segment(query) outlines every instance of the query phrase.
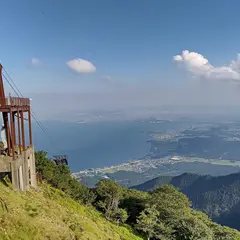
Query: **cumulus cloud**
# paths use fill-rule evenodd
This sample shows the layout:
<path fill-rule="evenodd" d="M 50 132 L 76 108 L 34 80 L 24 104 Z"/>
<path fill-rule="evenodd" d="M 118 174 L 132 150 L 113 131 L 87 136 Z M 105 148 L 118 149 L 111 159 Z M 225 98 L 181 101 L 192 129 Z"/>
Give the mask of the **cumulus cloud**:
<path fill-rule="evenodd" d="M 77 59 L 73 59 L 69 61 L 66 63 L 69 68 L 76 72 L 81 73 L 89 73 L 94 72 L 96 71 L 96 67 L 90 62 L 86 60 L 78 58 Z"/>
<path fill-rule="evenodd" d="M 199 76 L 204 77 L 209 79 L 213 79 L 234 80 L 240 80 L 240 54 L 238 54 L 237 59 L 232 61 L 229 65 L 216 67 L 210 64 L 208 60 L 202 55 L 198 53 L 194 52 L 189 52 L 188 50 L 184 50 L 181 55 L 177 55 L 172 58 L 176 62 L 183 64 L 184 67 L 195 76 Z"/>
<path fill-rule="evenodd" d="M 40 59 L 36 58 L 32 58 L 31 61 L 31 65 L 34 66 L 39 66 L 43 63 L 42 62 Z"/>

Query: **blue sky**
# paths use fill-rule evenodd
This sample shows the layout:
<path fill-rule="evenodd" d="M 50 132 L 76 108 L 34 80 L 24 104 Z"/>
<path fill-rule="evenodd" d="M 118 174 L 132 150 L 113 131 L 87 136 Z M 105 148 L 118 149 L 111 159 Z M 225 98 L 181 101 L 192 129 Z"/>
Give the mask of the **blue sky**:
<path fill-rule="evenodd" d="M 192 77 L 192 75 L 203 78 L 220 78 L 238 80 L 238 73 L 233 73 L 230 65 L 227 70 L 220 67 L 230 64 L 240 50 L 240 39 L 239 18 L 240 0 L 215 0 L 209 1 L 205 0 L 199 1 L 186 0 L 182 1 L 160 0 L 145 1 L 141 0 L 101 0 L 76 1 L 50 0 L 35 1 L 25 0 L 19 1 L 7 0 L 1 0 L 0 25 L 1 29 L 0 46 L 0 60 L 23 92 L 35 96 L 41 96 L 45 94 L 76 94 L 87 93 L 101 96 L 109 93 L 114 99 L 115 93 L 131 95 L 137 88 L 140 94 L 147 96 L 154 89 L 177 89 L 190 84 L 185 80 Z M 183 50 L 188 50 L 191 56 L 198 60 L 198 55 L 191 55 L 192 51 L 203 56 L 210 61 L 210 75 L 204 64 L 204 70 L 201 64 L 196 66 L 189 59 L 183 59 L 177 63 L 172 60 L 174 56 L 181 54 Z M 72 70 L 66 63 L 77 58 L 85 60 L 94 65 L 96 70 L 89 73 L 80 73 Z M 232 73 L 223 76 L 219 77 L 225 70 Z M 109 98 L 102 103 L 103 106 L 113 98 Z M 97 100 L 92 99 L 88 101 L 94 105 Z M 185 70 L 178 68 L 179 62 Z M 143 91 L 145 88 L 149 89 L 144 95 Z"/>

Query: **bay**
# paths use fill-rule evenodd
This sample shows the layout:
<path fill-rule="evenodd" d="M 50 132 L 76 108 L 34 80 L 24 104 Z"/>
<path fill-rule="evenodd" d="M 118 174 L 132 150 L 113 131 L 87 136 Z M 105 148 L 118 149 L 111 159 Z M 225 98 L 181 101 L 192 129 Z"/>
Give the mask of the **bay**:
<path fill-rule="evenodd" d="M 151 121 L 128 121 L 108 122 L 86 123 L 75 123 L 55 121 L 47 121 L 42 123 L 46 129 L 51 141 L 48 138 L 37 126 L 36 124 L 33 124 L 33 137 L 35 146 L 37 150 L 43 150 L 48 152 L 49 156 L 57 154 L 68 154 L 70 170 L 74 172 L 90 168 L 101 168 L 107 166 L 116 165 L 132 159 L 138 159 L 148 154 L 150 149 L 150 143 L 146 141 L 149 139 L 148 133 L 155 130 L 178 129 L 183 125 L 180 123 L 166 121 L 151 123 Z"/>

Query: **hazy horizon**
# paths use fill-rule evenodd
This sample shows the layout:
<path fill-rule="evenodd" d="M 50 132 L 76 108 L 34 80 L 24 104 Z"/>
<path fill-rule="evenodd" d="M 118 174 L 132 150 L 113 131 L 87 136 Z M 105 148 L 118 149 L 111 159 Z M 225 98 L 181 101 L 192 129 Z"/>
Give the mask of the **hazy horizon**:
<path fill-rule="evenodd" d="M 97 91 L 54 93 L 49 93 L 29 94 L 32 98 L 32 105 L 34 109 L 42 119 L 54 118 L 55 116 L 72 117 L 72 115 L 65 116 L 69 113 L 78 114 L 86 112 L 99 112 L 103 113 L 109 111 L 127 112 L 131 114 L 142 112 L 145 117 L 152 117 L 152 111 L 156 111 L 160 109 L 170 110 L 178 108 L 178 111 L 185 108 L 189 108 L 187 113 L 195 113 L 197 108 L 201 113 L 215 113 L 225 113 L 227 114 L 232 111 L 232 113 L 240 107 L 240 90 L 239 86 L 235 84 L 219 83 L 210 83 L 203 80 L 180 87 L 170 87 L 163 89 L 160 85 L 141 87 L 137 86 L 133 87 L 122 86 L 121 88 Z"/>

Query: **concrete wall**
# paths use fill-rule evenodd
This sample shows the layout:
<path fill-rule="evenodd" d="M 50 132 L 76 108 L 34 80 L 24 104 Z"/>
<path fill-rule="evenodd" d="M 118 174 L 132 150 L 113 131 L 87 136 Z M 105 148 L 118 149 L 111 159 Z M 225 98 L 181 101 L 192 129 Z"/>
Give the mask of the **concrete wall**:
<path fill-rule="evenodd" d="M 36 180 L 35 158 L 34 149 L 34 147 L 30 147 L 25 150 L 20 154 L 17 155 L 15 160 L 13 162 L 12 157 L 0 155 L 0 172 L 11 172 L 12 185 L 14 190 L 18 190 L 25 191 L 29 189 L 29 186 L 33 187 L 37 187 Z"/>

